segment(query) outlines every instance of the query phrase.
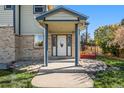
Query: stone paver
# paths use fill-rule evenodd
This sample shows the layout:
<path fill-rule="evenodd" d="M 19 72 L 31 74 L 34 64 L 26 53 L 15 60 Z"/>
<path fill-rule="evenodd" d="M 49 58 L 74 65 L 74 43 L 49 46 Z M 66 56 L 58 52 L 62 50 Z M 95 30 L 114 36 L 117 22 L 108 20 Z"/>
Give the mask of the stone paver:
<path fill-rule="evenodd" d="M 86 88 L 93 87 L 93 80 L 85 73 L 46 73 L 42 75 L 35 76 L 32 81 L 32 85 L 36 87 L 40 87 L 45 88 L 45 87 L 52 88 Z"/>

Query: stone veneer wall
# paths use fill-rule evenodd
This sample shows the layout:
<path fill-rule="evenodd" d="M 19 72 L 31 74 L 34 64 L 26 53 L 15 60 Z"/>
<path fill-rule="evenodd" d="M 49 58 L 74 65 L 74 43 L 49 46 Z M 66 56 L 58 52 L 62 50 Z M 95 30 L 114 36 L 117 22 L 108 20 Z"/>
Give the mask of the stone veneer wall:
<path fill-rule="evenodd" d="M 25 35 L 21 36 L 15 35 L 14 30 L 14 28 L 12 27 L 0 27 L 0 63 L 9 63 L 13 61 L 24 60 L 38 60 L 43 59 L 43 48 L 35 48 L 34 45 L 34 36 L 32 35 Z"/>
<path fill-rule="evenodd" d="M 16 61 L 20 60 L 20 36 L 16 35 L 15 36 L 15 59 Z"/>
<path fill-rule="evenodd" d="M 15 61 L 15 36 L 13 27 L 0 27 L 0 63 L 8 63 L 14 61 Z"/>
<path fill-rule="evenodd" d="M 34 36 L 32 35 L 21 35 L 23 36 L 18 36 L 16 37 L 17 39 L 16 38 L 17 42 L 16 44 L 17 48 L 16 46 L 17 51 L 16 52 L 17 56 L 16 56 L 18 60 L 39 60 L 43 59 L 43 55 L 44 51 L 43 53 L 43 48 L 35 48 L 34 45 Z"/>

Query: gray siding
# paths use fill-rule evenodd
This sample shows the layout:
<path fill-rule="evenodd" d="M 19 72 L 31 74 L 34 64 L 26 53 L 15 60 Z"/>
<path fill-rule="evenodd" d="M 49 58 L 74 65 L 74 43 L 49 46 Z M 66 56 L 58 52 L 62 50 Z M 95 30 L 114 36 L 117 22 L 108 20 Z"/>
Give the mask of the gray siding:
<path fill-rule="evenodd" d="M 19 6 L 17 4 L 15 7 L 15 31 L 18 36 L 19 33 Z"/>
<path fill-rule="evenodd" d="M 4 5 L 0 5 L 0 26 L 13 26 L 13 10 L 4 10 Z"/>
<path fill-rule="evenodd" d="M 31 35 L 42 34 L 42 33 L 44 29 L 40 26 L 38 22 L 36 21 L 35 16 L 33 13 L 33 6 L 31 5 L 22 5 L 21 8 L 21 35 Z"/>
<path fill-rule="evenodd" d="M 58 13 L 51 15 L 47 17 L 46 16 L 46 20 L 77 20 L 77 17 L 74 16 L 70 14 L 63 12 L 58 12 Z"/>

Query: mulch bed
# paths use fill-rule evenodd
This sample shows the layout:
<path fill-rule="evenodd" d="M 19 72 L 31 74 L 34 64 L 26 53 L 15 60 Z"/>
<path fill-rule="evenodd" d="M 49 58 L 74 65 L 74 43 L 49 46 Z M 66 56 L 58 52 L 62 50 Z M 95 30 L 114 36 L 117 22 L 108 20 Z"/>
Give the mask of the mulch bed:
<path fill-rule="evenodd" d="M 96 54 L 80 54 L 80 58 L 92 59 L 96 59 Z"/>

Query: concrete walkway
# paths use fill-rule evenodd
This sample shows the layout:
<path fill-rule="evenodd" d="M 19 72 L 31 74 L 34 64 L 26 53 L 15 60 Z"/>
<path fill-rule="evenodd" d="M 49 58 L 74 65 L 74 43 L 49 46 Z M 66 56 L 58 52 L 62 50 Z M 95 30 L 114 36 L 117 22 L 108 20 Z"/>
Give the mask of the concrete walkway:
<path fill-rule="evenodd" d="M 83 73 L 46 73 L 46 74 L 35 76 L 35 78 L 33 78 L 32 83 L 32 85 L 36 87 L 40 87 L 45 88 L 45 87 L 50 88 L 82 88 L 93 87 L 93 82 L 92 80 L 87 74 Z"/>
<path fill-rule="evenodd" d="M 41 67 L 38 74 L 32 79 L 32 85 L 36 87 L 46 87 L 55 88 L 53 87 L 58 88 L 58 87 L 63 88 L 86 88 L 93 87 L 93 81 L 89 75 L 88 71 L 89 72 L 93 73 L 95 71 L 103 70 L 105 69 L 102 63 L 101 62 L 97 62 L 94 60 L 96 62 L 89 62 L 89 59 L 88 62 L 85 62 L 86 60 L 80 62 L 80 66 L 75 67 L 74 60 L 72 59 L 67 59 L 65 60 L 53 60 L 49 61 L 49 63 L 47 67 Z M 91 61 L 93 61 L 92 59 Z"/>

